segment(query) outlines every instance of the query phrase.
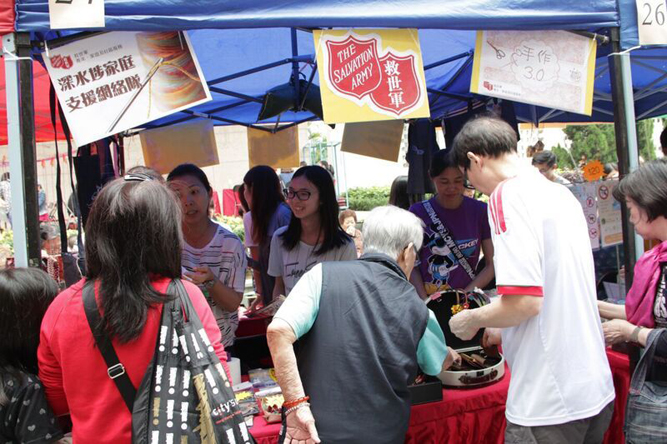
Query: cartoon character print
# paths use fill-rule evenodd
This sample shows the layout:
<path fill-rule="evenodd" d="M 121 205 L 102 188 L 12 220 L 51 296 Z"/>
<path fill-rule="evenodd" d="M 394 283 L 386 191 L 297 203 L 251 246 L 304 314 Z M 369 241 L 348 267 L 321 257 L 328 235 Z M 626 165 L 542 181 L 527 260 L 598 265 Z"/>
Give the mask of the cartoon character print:
<path fill-rule="evenodd" d="M 427 268 L 428 272 L 432 277 L 431 282 L 424 283 L 428 294 L 432 294 L 439 291 L 444 291 L 452 288 L 449 283 L 450 277 L 453 271 L 460 267 L 460 264 L 456 257 L 439 234 L 436 227 L 432 225 L 430 227 L 431 234 L 424 234 L 424 248 L 428 248 Z M 464 256 L 468 258 L 473 255 L 478 243 L 478 239 L 471 239 L 462 241 L 456 241 L 457 246 Z"/>
<path fill-rule="evenodd" d="M 428 266 L 428 272 L 432 277 L 432 281 L 427 284 L 427 292 L 431 294 L 438 291 L 442 291 L 450 288 L 447 282 L 452 271 L 459 267 L 458 261 L 451 250 L 445 243 L 444 239 L 435 231 L 431 236 L 426 235 L 424 246 L 429 250 L 429 256 L 427 260 Z"/>

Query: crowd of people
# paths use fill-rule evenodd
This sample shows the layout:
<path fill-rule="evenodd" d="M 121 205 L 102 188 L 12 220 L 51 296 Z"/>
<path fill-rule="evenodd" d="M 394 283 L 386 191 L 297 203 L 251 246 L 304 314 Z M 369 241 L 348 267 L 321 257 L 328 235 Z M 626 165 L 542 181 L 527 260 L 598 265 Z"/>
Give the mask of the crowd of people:
<path fill-rule="evenodd" d="M 628 206 L 635 229 L 642 237 L 662 242 L 639 259 L 625 306 L 598 301 L 586 222 L 579 204 L 555 172 L 557 162 L 550 152 L 536 153 L 532 167 L 518 158 L 516 131 L 499 118 L 483 116 L 467 122 L 456 137 L 451 150 L 434 153 L 428 173 L 436 191 L 433 197 L 409 206 L 401 176 L 393 184 L 389 203 L 366 214 L 360 231 L 358 215 L 352 210 L 340 211 L 331 170 L 324 165 L 304 166 L 282 177 L 270 166 L 255 166 L 246 173 L 239 191 L 244 203 L 245 242 L 211 216 L 212 187 L 204 171 L 192 164 L 181 164 L 164 177 L 148 168 L 136 167 L 104 186 L 94 199 L 86 226 L 86 277 L 60 293 L 48 275 L 37 269 L 0 270 L 0 291 L 4 300 L 0 315 L 0 432 L 2 442 L 131 442 L 134 418 L 115 376 L 123 375 L 136 390 L 151 370 L 157 344 L 164 344 L 163 312 L 173 299 L 172 282 L 182 281 L 184 293 L 202 326 L 201 337 L 222 365 L 225 380 L 231 379 L 226 360 L 237 353 L 234 347 L 248 268 L 252 270 L 257 297 L 254 309 L 286 296 L 268 329 L 267 339 L 284 399 L 284 433 L 288 443 L 402 442 L 408 427 L 410 400 L 408 388 L 419 372 L 435 376 L 462 360 L 457 351 L 447 346 L 443 329 L 424 302 L 450 290 L 470 291 L 494 286 L 501 296 L 486 306 L 453 314 L 448 326 L 459 339 L 468 340 L 484 328 L 483 345 L 501 345 L 512 373 L 507 401 L 505 443 L 547 442 L 600 443 L 612 417 L 615 393 L 604 345 L 628 342 L 647 349 L 633 380 L 633 403 L 629 404 L 626 431 L 629 442 L 661 441 L 667 434 L 659 422 L 667 368 L 667 199 L 667 161 L 652 161 L 622 179 L 612 194 Z M 107 336 L 123 372 L 113 376 L 99 339 Z M 467 193 L 472 188 L 489 197 L 488 205 Z M 91 299 L 100 321 L 95 324 L 89 316 Z"/>

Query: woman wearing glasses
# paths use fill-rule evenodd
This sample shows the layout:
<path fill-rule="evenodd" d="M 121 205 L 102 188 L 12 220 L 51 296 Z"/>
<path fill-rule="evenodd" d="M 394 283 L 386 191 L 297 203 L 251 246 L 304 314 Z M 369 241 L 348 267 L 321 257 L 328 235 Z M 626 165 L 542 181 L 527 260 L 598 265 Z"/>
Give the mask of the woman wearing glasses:
<path fill-rule="evenodd" d="M 275 277 L 268 275 L 268 269 L 271 240 L 274 233 L 277 229 L 289 224 L 292 214 L 290 209 L 285 203 L 278 176 L 270 166 L 260 165 L 254 167 L 247 172 L 243 180 L 244 184 L 244 196 L 251 212 L 244 214 L 245 244 L 250 250 L 252 260 L 250 265 L 254 270 L 256 290 L 261 297 L 261 301 L 265 306 L 272 300 Z"/>
<path fill-rule="evenodd" d="M 276 278 L 273 294 L 274 298 L 281 294 L 287 295 L 302 276 L 316 264 L 328 261 L 353 260 L 357 257 L 354 243 L 341 227 L 338 220 L 338 205 L 331 176 L 325 169 L 318 166 L 305 166 L 296 171 L 285 194 L 293 216 L 288 226 L 279 229 L 274 233 L 271 245 L 268 274 Z"/>
<path fill-rule="evenodd" d="M 182 209 L 182 219 L 181 223 L 184 241 L 182 256 L 182 264 L 184 277 L 199 286 L 207 298 L 222 334 L 222 342 L 227 350 L 231 351 L 238 325 L 238 308 L 242 300 L 245 283 L 246 257 L 243 245 L 238 237 L 230 231 L 209 218 L 209 206 L 212 190 L 206 175 L 200 168 L 192 164 L 181 164 L 169 173 L 167 180 L 168 185 L 178 196 Z"/>
<path fill-rule="evenodd" d="M 449 154 L 443 150 L 433 154 L 429 172 L 437 193 L 432 199 L 412 205 L 410 211 L 424 221 L 424 241 L 410 279 L 423 299 L 437 292 L 452 289 L 471 291 L 476 287 L 483 288 L 494 278 L 493 259 L 493 247 L 487 213 L 487 204 L 464 196 L 465 187 L 463 174 Z M 478 274 L 476 270 L 481 251 L 484 255 L 485 266 Z"/>

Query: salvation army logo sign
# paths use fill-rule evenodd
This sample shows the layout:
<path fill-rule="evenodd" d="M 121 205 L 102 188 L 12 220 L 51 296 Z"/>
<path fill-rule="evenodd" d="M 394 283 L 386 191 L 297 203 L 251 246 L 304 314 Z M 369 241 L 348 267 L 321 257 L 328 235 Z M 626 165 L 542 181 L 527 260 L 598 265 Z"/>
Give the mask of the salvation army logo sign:
<path fill-rule="evenodd" d="M 332 89 L 344 96 L 351 96 L 357 99 L 361 99 L 377 88 L 382 80 L 377 49 L 377 40 L 373 39 L 365 41 L 360 40 L 351 35 L 342 42 L 326 41 L 329 59 L 329 68 L 328 73 Z"/>
<path fill-rule="evenodd" d="M 384 81 L 375 89 L 371 93 L 371 101 L 379 108 L 399 116 L 404 112 L 411 109 L 418 104 L 422 94 L 417 75 L 415 69 L 416 59 L 414 55 L 410 55 L 406 57 L 398 57 L 390 51 L 379 60 L 384 76 Z"/>
<path fill-rule="evenodd" d="M 72 67 L 73 65 L 72 57 L 70 56 L 54 55 L 56 56 L 51 57 L 50 60 L 51 65 L 53 68 L 68 69 Z"/>
<path fill-rule="evenodd" d="M 420 59 L 414 51 L 397 51 L 391 48 L 382 48 L 382 38 L 376 34 L 358 35 L 351 31 L 341 37 L 323 36 L 323 44 L 324 80 L 333 94 L 350 101 L 360 106 L 367 105 L 375 112 L 399 119 L 422 106 L 425 98 L 425 87 L 418 74 L 422 68 L 418 64 Z"/>

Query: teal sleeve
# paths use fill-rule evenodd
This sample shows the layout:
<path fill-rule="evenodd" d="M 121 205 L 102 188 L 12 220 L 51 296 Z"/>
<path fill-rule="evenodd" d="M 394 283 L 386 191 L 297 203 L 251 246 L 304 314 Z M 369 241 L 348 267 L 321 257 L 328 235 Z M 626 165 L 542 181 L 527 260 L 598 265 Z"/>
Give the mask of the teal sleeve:
<path fill-rule="evenodd" d="M 294 332 L 297 339 L 306 334 L 312 327 L 318 315 L 322 289 L 322 265 L 318 264 L 305 274 L 304 274 L 294 287 L 274 317 L 282 320 L 288 323 Z"/>
<path fill-rule="evenodd" d="M 418 363 L 423 372 L 428 375 L 435 376 L 441 373 L 443 363 L 448 353 L 445 339 L 441 328 L 433 312 L 429 310 L 429 317 L 426 329 L 418 345 L 417 353 Z"/>

